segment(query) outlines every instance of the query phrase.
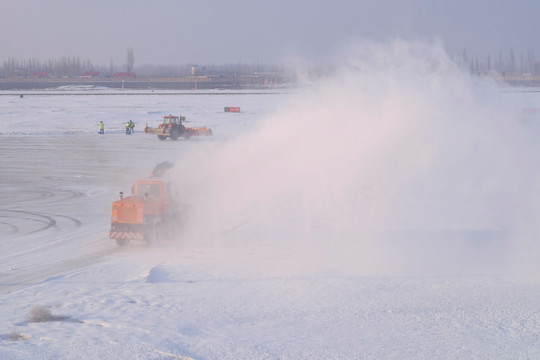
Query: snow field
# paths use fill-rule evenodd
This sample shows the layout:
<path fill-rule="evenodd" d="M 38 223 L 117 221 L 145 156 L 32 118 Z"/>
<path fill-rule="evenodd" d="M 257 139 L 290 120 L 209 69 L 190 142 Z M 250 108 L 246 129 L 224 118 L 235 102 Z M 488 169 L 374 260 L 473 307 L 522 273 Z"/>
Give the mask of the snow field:
<path fill-rule="evenodd" d="M 11 310 L 17 331 L 31 340 L 4 344 L 2 351 L 13 358 L 38 357 L 40 353 L 59 354 L 64 358 L 76 358 L 83 347 L 88 358 L 114 355 L 119 358 L 175 358 L 159 354 L 199 358 L 260 358 L 403 358 L 512 358 L 517 354 L 523 358 L 538 356 L 538 312 L 537 305 L 538 287 L 509 278 L 489 277 L 354 277 L 339 275 L 315 275 L 282 276 L 274 258 L 258 259 L 269 270 L 264 274 L 253 271 L 250 263 L 233 270 L 223 254 L 185 252 L 171 256 L 170 249 L 137 249 L 95 266 L 52 278 L 20 291 L 2 306 Z M 27 323 L 23 320 L 34 304 L 47 303 L 53 315 L 66 316 L 67 320 L 42 323 Z M 17 298 L 25 298 L 29 305 L 18 303 Z"/>
<path fill-rule="evenodd" d="M 538 127 L 534 109 L 540 109 L 537 93 L 505 92 L 491 83 L 472 79 L 454 65 L 437 45 L 396 43 L 392 45 L 364 44 L 347 55 L 342 71 L 289 93 L 266 94 L 214 92 L 146 94 L 101 92 L 97 94 L 0 96 L 1 143 L 0 267 L 0 357 L 12 359 L 84 358 L 157 359 L 527 359 L 540 357 L 538 235 Z M 174 161 L 173 175 L 190 217 L 182 233 L 153 248 L 136 243 L 120 249 L 108 238 L 110 203 L 160 161 Z M 192 126 L 212 126 L 215 137 L 165 143 L 139 132 L 146 121 L 168 114 L 186 115 Z M 49 322 L 29 322 L 29 313 L 50 310 Z M 123 123 L 131 118 L 136 122 L 136 134 L 123 136 Z M 223 113 L 223 106 L 241 106 L 241 114 Z M 105 120 L 105 136 L 97 135 L 98 120 Z"/>

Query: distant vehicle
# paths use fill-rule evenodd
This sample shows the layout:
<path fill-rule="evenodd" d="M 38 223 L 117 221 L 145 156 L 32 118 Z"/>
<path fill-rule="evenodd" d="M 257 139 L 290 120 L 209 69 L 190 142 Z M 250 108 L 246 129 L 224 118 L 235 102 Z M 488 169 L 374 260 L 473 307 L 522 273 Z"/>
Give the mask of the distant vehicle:
<path fill-rule="evenodd" d="M 144 133 L 156 135 L 160 140 L 164 140 L 169 136 L 172 140 L 176 140 L 181 137 L 188 139 L 192 136 L 209 136 L 213 135 L 212 130 L 206 127 L 186 127 L 181 123 L 185 121 L 185 116 L 177 116 L 169 115 L 163 117 L 163 122 L 156 128 L 149 127 L 147 123 L 144 129 Z"/>

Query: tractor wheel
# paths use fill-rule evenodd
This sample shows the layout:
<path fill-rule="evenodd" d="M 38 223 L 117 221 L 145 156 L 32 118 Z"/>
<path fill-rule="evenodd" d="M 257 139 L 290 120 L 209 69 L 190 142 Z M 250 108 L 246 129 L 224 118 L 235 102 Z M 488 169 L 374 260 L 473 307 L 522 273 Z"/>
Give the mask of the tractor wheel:
<path fill-rule="evenodd" d="M 158 139 L 161 140 L 165 140 L 166 138 L 166 136 L 162 135 L 157 135 Z"/>
<path fill-rule="evenodd" d="M 180 131 L 177 129 L 175 128 L 171 130 L 170 135 L 170 136 L 172 140 L 176 140 L 178 139 L 180 135 Z"/>
<path fill-rule="evenodd" d="M 191 132 L 192 131 L 186 130 L 184 133 L 184 137 L 186 140 L 190 139 L 191 135 L 192 135 Z"/>

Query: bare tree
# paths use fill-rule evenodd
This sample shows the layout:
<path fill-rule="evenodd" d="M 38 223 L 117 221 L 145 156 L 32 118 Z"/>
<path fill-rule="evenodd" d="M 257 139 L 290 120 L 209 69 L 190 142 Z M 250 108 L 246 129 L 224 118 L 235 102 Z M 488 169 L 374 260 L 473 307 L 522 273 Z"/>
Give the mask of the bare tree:
<path fill-rule="evenodd" d="M 133 48 L 129 47 L 127 50 L 127 72 L 131 72 L 133 71 L 134 63 L 135 60 Z"/>
<path fill-rule="evenodd" d="M 515 50 L 511 49 L 510 56 L 508 63 L 508 70 L 511 75 L 515 75 L 514 74 L 516 70 L 516 63 L 514 51 Z"/>

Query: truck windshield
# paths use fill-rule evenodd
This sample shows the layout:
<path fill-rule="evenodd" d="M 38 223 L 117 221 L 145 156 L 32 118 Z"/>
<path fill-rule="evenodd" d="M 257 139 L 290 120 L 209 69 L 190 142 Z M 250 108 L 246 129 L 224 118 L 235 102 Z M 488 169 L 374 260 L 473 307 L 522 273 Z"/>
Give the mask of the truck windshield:
<path fill-rule="evenodd" d="M 160 196 L 160 185 L 156 184 L 139 184 L 138 189 L 138 195 L 141 196 L 145 196 L 146 193 L 150 197 L 159 198 Z"/>

